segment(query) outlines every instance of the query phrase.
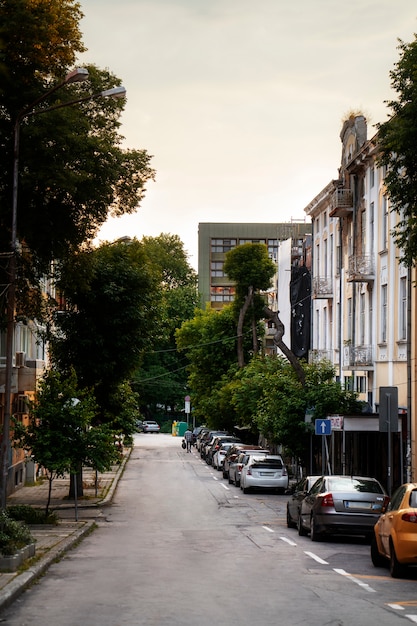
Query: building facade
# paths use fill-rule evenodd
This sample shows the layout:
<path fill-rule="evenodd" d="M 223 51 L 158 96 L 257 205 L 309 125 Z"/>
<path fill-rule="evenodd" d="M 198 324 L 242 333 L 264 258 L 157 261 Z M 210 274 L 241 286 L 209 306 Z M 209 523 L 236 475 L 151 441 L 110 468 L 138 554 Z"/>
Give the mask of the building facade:
<path fill-rule="evenodd" d="M 340 423 L 340 469 L 355 472 L 360 466 L 365 454 L 372 459 L 371 448 L 377 446 L 379 459 L 369 465 L 369 472 L 396 484 L 412 477 L 415 457 L 414 428 L 411 407 L 412 386 L 411 377 L 412 323 L 411 319 L 414 291 L 410 289 L 412 277 L 409 269 L 399 261 L 400 253 L 391 234 L 399 216 L 390 209 L 384 186 L 384 171 L 377 163 L 377 138 L 367 139 L 366 119 L 362 116 L 353 116 L 344 122 L 341 134 L 342 156 L 338 179 L 332 181 L 310 202 L 305 211 L 312 221 L 312 329 L 310 361 L 326 359 L 333 363 L 341 383 L 357 393 L 366 406 L 366 415 Z M 386 426 L 386 391 L 390 397 L 396 394 L 395 415 L 391 415 Z M 356 437 L 356 443 L 351 452 L 351 458 L 346 462 L 346 442 L 349 437 Z"/>

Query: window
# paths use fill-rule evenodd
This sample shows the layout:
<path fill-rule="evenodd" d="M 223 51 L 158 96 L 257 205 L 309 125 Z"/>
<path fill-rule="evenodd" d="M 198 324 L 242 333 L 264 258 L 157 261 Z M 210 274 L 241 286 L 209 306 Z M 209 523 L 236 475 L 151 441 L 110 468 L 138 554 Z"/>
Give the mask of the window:
<path fill-rule="evenodd" d="M 356 379 L 356 392 L 359 393 L 366 393 L 366 377 L 364 376 L 357 376 Z"/>
<path fill-rule="evenodd" d="M 383 196 L 383 200 L 382 223 L 382 249 L 385 250 L 388 248 L 388 234 L 389 230 L 388 225 L 388 204 L 386 196 Z"/>
<path fill-rule="evenodd" d="M 217 262 L 211 262 L 211 276 L 214 277 L 224 277 L 224 269 L 223 271 L 224 264 L 221 260 Z"/>
<path fill-rule="evenodd" d="M 237 243 L 237 239 L 211 239 L 211 249 L 212 253 L 225 253 L 236 247 Z"/>
<path fill-rule="evenodd" d="M 400 280 L 400 300 L 399 323 L 399 340 L 406 340 L 407 336 L 407 278 L 403 276 Z"/>
<path fill-rule="evenodd" d="M 228 288 L 224 287 L 212 287 L 210 295 L 210 301 L 215 302 L 229 302 L 233 301 L 235 292 L 235 288 L 231 287 Z"/>
<path fill-rule="evenodd" d="M 381 342 L 386 343 L 387 339 L 387 285 L 382 285 L 381 288 Z"/>
<path fill-rule="evenodd" d="M 371 256 L 373 256 L 374 250 L 374 238 L 375 234 L 374 229 L 374 202 L 370 202 L 370 214 L 369 219 L 370 217 L 369 238 L 369 247 Z"/>
<path fill-rule="evenodd" d="M 365 294 L 361 292 L 360 297 L 360 319 L 359 338 L 359 342 L 362 347 L 365 343 Z"/>
<path fill-rule="evenodd" d="M 348 341 L 352 341 L 352 298 L 348 298 L 347 301 L 347 314 L 348 318 L 347 323 L 347 337 Z"/>
<path fill-rule="evenodd" d="M 366 253 L 366 212 L 364 209 L 361 213 L 361 253 L 364 254 Z"/>
<path fill-rule="evenodd" d="M 370 170 L 370 187 L 373 188 L 375 184 L 375 169 L 373 166 Z"/>

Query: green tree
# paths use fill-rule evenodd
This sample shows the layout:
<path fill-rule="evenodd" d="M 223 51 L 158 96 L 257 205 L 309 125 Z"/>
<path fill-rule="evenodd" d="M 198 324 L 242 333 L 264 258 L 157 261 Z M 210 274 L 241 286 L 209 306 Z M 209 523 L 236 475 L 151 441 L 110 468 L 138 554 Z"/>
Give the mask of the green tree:
<path fill-rule="evenodd" d="M 59 285 L 66 297 L 66 311 L 57 313 L 50 341 L 53 360 L 58 370 L 64 372 L 72 367 L 76 372 L 80 385 L 93 389 L 100 408 L 100 420 L 120 420 L 121 406 L 115 400 L 124 398 L 119 386 L 129 380 L 141 362 L 143 353 L 152 346 L 151 339 L 158 313 L 158 304 L 160 297 L 158 277 L 149 264 L 142 244 L 135 239 L 129 243 L 119 242 L 103 245 L 96 249 L 89 249 L 73 257 L 64 268 Z M 130 416 L 123 431 L 127 435 L 132 421 Z"/>
<path fill-rule="evenodd" d="M 53 260 L 55 273 L 60 261 L 78 249 L 84 242 L 92 239 L 110 214 L 119 215 L 135 211 L 143 196 L 146 182 L 155 175 L 150 166 L 150 156 L 143 150 L 127 150 L 121 148 L 120 118 L 125 102 L 108 98 L 98 98 L 75 105 L 28 117 L 21 122 L 17 236 L 21 244 L 18 298 L 22 315 L 40 317 L 42 310 L 38 289 L 40 277 L 46 275 Z M 77 54 L 84 50 L 79 29 L 81 14 L 79 3 L 72 0 L 3 0 L 0 4 L 0 60 L 4 69 L 0 74 L 0 143 L 3 167 L 0 171 L 0 250 L 10 250 L 13 147 L 13 126 L 19 112 L 62 81 L 67 72 L 73 68 Z M 119 85 L 121 81 L 110 72 L 89 65 L 89 81 L 68 85 L 49 96 L 37 110 L 64 103 Z M 7 284 L 6 276 L 1 283 Z"/>
<path fill-rule="evenodd" d="M 160 297 L 158 303 L 158 324 L 154 324 L 151 341 L 151 348 L 145 352 L 141 366 L 135 373 L 132 380 L 133 387 L 140 395 L 141 413 L 149 418 L 156 417 L 162 406 L 165 414 L 169 413 L 173 418 L 177 418 L 180 410 L 184 408 L 184 398 L 186 394 L 187 382 L 186 366 L 187 360 L 184 354 L 179 354 L 176 347 L 175 333 L 183 322 L 192 318 L 198 301 L 196 273 L 189 263 L 181 241 L 177 235 L 163 234 L 158 237 L 144 237 L 141 241 L 148 261 L 159 278 L 160 288 Z"/>
<path fill-rule="evenodd" d="M 48 471 L 49 486 L 46 507 L 47 516 L 50 504 L 52 484 L 54 478 L 69 472 L 74 475 L 82 464 L 89 466 L 99 471 L 107 470 L 116 459 L 113 433 L 105 426 L 91 427 L 97 411 L 94 396 L 91 391 L 79 389 L 74 370 L 64 376 L 50 369 L 40 383 L 36 399 L 31 410 L 29 427 L 25 428 L 16 423 L 15 434 L 17 444 L 30 452 L 38 463 Z M 82 495 L 81 489 L 78 495 Z"/>
<path fill-rule="evenodd" d="M 394 237 L 400 249 L 403 260 L 409 266 L 415 266 L 417 257 L 417 98 L 417 37 L 411 43 L 407 44 L 400 40 L 398 47 L 401 57 L 390 74 L 392 88 L 397 92 L 397 100 L 392 100 L 387 102 L 392 114 L 390 119 L 378 126 L 379 165 L 387 167 L 384 182 L 391 207 L 399 215 L 399 220 L 394 230 Z"/>
<path fill-rule="evenodd" d="M 214 426 L 224 426 L 226 422 L 230 423 L 230 417 L 223 415 L 219 392 L 223 384 L 222 377 L 236 366 L 236 346 L 237 342 L 235 315 L 231 305 L 218 312 L 213 310 L 209 307 L 205 310 L 197 310 L 193 319 L 186 321 L 176 333 L 178 349 L 186 354 L 189 362 L 188 371 L 188 382 L 192 403 L 196 418 L 202 423 L 207 423 Z M 244 355 L 248 356 L 252 346 L 251 341 L 251 332 L 246 325 L 244 329 Z"/>
<path fill-rule="evenodd" d="M 236 293 L 233 307 L 237 312 L 237 354 L 239 367 L 243 367 L 245 362 L 243 348 L 243 330 L 245 317 L 249 316 L 252 328 L 253 344 L 253 350 L 256 355 L 258 348 L 257 322 L 263 315 L 264 302 L 260 292 L 270 289 L 272 278 L 276 271 L 276 267 L 268 255 L 268 251 L 265 244 L 246 243 L 236 247 L 227 253 L 224 265 L 224 271 L 230 279 L 235 282 Z"/>

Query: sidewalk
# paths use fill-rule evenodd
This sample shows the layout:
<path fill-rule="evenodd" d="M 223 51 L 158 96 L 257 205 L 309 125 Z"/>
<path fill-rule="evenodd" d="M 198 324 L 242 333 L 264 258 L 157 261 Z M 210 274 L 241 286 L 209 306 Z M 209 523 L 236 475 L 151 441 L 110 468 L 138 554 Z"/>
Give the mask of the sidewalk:
<path fill-rule="evenodd" d="M 60 521 L 58 525 L 43 525 L 31 526 L 31 532 L 36 541 L 36 553 L 34 557 L 28 560 L 22 568 L 16 572 L 6 573 L 0 572 L 0 611 L 11 603 L 31 584 L 47 570 L 51 563 L 68 551 L 81 539 L 93 530 L 95 519 L 101 515 L 100 508 L 110 504 L 120 478 L 133 448 L 124 449 L 123 461 L 107 472 L 99 474 L 96 487 L 94 472 L 88 469 L 83 469 L 83 497 L 78 499 L 76 508 L 73 500 L 68 500 L 69 484 L 69 476 L 62 479 L 53 480 L 50 509 L 57 513 Z M 39 484 L 26 486 L 9 496 L 6 504 L 26 504 L 39 508 L 46 508 L 48 493 L 48 481 L 44 480 Z"/>

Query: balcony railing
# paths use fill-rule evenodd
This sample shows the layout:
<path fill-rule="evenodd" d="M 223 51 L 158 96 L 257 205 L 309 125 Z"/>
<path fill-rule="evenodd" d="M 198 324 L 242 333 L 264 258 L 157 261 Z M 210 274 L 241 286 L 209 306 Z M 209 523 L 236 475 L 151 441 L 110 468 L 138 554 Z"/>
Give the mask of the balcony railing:
<path fill-rule="evenodd" d="M 333 298 L 333 283 L 330 277 L 323 277 L 317 276 L 313 277 L 312 286 L 312 292 L 313 298 L 325 299 L 326 298 Z"/>
<path fill-rule="evenodd" d="M 360 369 L 373 367 L 373 346 L 344 346 L 343 353 L 343 367 L 351 369 Z"/>
<path fill-rule="evenodd" d="M 331 209 L 329 213 L 330 217 L 345 217 L 352 214 L 353 210 L 353 195 L 351 190 L 347 189 L 337 189 L 334 193 L 331 200 Z"/>
<path fill-rule="evenodd" d="M 330 349 L 314 349 L 309 351 L 308 356 L 308 360 L 309 364 L 317 363 L 323 361 L 328 361 L 333 363 L 334 351 Z"/>
<path fill-rule="evenodd" d="M 347 280 L 350 282 L 370 282 L 374 280 L 375 276 L 375 269 L 373 256 L 369 255 L 353 255 L 349 257 Z"/>

